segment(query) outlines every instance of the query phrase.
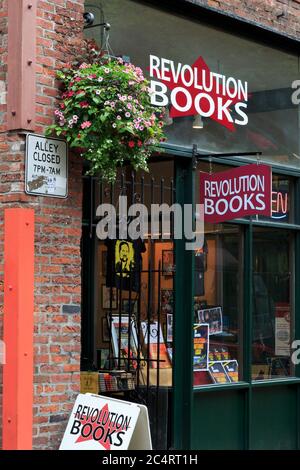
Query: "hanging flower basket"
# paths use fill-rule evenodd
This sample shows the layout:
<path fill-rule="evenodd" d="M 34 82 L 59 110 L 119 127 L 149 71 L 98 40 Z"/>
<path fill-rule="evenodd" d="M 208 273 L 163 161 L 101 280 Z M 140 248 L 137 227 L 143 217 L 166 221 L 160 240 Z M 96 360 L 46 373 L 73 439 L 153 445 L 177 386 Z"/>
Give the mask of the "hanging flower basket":
<path fill-rule="evenodd" d="M 69 67 L 56 73 L 62 84 L 61 104 L 55 111 L 56 123 L 47 128 L 47 135 L 54 134 L 65 137 L 71 147 L 79 148 L 83 157 L 90 161 L 90 174 L 98 174 L 110 181 L 115 180 L 117 168 L 126 162 L 130 162 L 135 170 L 142 169 L 147 171 L 147 159 L 165 137 L 163 130 L 163 110 L 151 105 L 149 82 L 144 78 L 142 70 L 130 63 L 125 63 L 121 58 L 113 59 L 104 55 L 91 64 L 83 63 L 79 66 Z"/>

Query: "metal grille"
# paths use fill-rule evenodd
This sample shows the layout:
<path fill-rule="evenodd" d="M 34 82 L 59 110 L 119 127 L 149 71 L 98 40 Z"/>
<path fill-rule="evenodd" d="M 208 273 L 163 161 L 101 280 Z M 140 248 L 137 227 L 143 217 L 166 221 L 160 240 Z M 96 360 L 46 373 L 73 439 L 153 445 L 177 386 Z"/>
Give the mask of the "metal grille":
<path fill-rule="evenodd" d="M 149 237 L 144 240 L 146 251 L 142 256 L 143 260 L 140 266 L 136 264 L 130 274 L 129 283 L 124 287 L 123 274 L 115 272 L 115 266 L 111 266 L 113 276 L 120 274 L 117 288 L 113 285 L 108 286 L 110 304 L 106 306 L 105 316 L 107 320 L 109 352 L 106 362 L 100 373 L 100 394 L 121 394 L 124 399 L 148 405 L 153 445 L 155 449 L 168 449 L 171 445 L 170 429 L 172 392 L 172 368 L 173 344 L 171 335 L 170 316 L 175 320 L 175 307 L 173 291 L 173 280 L 175 268 L 174 254 L 170 257 L 174 264 L 163 266 L 163 251 L 173 254 L 173 220 L 171 212 L 169 237 L 166 241 L 162 232 L 163 227 L 161 217 L 159 221 L 159 232 L 154 239 Z M 82 330 L 83 334 L 82 361 L 82 368 L 93 367 L 100 370 L 93 340 L 94 336 L 95 310 L 98 296 L 96 254 L 98 246 L 105 251 L 104 243 L 96 238 L 96 226 L 99 221 L 96 217 L 96 209 L 99 204 L 109 203 L 117 208 L 117 224 L 118 220 L 118 197 L 126 195 L 129 204 L 139 203 L 147 205 L 149 215 L 148 222 L 151 223 L 151 205 L 166 203 L 172 205 L 175 200 L 175 187 L 172 179 L 156 178 L 150 175 L 137 176 L 134 172 L 120 172 L 115 184 L 107 184 L 96 177 L 84 177 L 84 225 L 82 246 L 83 264 L 83 317 Z M 133 279 L 138 279 L 137 286 L 133 284 Z"/>

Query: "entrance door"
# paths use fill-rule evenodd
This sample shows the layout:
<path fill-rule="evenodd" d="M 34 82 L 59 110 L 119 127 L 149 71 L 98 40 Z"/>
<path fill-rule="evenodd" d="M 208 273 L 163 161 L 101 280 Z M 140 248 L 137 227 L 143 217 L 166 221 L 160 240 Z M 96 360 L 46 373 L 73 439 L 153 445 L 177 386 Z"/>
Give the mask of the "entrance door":
<path fill-rule="evenodd" d="M 115 184 L 108 184 L 98 178 L 84 177 L 84 216 L 82 245 L 83 267 L 82 370 L 93 370 L 99 373 L 99 393 L 148 405 L 153 445 L 154 449 L 168 449 L 171 445 L 171 435 L 173 340 L 173 324 L 175 320 L 174 290 L 173 283 L 175 268 L 173 240 L 173 216 L 168 210 L 175 200 L 175 186 L 173 180 L 173 160 L 165 158 L 150 164 L 150 173 L 133 174 L 127 166 L 119 171 Z M 104 226 L 105 216 L 107 220 L 106 230 L 110 227 L 114 233 L 111 238 L 102 239 L 101 230 Z M 124 225 L 124 204 L 128 206 L 128 216 Z M 143 211 L 143 220 L 136 221 Z M 124 235 L 124 226 L 128 233 Z"/>

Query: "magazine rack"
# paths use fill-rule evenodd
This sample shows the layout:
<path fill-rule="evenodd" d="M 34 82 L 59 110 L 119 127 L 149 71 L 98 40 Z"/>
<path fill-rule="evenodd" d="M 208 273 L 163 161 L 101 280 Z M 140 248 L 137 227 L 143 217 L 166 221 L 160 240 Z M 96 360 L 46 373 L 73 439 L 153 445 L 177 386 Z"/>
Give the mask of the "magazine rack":
<path fill-rule="evenodd" d="M 134 390 L 136 385 L 136 374 L 133 372 L 129 372 L 122 370 L 117 370 L 113 371 L 103 371 L 99 372 L 99 392 L 108 392 L 113 391 L 115 392 Z"/>

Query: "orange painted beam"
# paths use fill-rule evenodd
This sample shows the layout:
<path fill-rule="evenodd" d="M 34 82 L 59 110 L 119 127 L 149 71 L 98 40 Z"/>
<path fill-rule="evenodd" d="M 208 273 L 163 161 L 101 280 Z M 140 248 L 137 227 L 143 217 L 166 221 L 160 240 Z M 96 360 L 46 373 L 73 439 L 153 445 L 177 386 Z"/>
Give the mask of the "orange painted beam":
<path fill-rule="evenodd" d="M 30 209 L 15 208 L 5 210 L 4 228 L 5 233 L 4 246 L 4 340 L 6 347 L 6 363 L 3 367 L 3 450 L 32 450 L 33 401 L 33 330 L 34 292 L 34 210 Z"/>

